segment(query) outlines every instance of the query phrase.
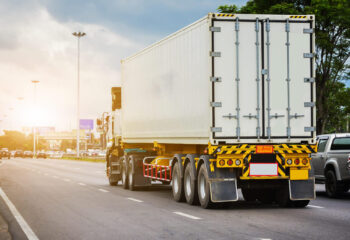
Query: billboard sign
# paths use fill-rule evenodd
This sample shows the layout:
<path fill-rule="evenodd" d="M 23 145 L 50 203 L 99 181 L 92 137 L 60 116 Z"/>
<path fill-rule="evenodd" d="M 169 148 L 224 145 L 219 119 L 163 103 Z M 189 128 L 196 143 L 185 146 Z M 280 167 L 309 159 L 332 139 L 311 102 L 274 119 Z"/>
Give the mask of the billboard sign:
<path fill-rule="evenodd" d="M 80 119 L 80 129 L 91 130 L 93 130 L 94 126 L 94 120 L 92 119 Z"/>

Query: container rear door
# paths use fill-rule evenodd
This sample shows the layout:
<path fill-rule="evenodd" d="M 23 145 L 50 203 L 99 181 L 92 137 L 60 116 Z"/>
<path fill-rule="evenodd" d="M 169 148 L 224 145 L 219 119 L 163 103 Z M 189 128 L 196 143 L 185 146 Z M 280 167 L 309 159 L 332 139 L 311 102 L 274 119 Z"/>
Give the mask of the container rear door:
<path fill-rule="evenodd" d="M 213 139 L 219 140 L 236 139 L 263 139 L 308 138 L 312 137 L 314 108 L 313 95 L 313 75 L 312 34 L 307 33 L 312 26 L 312 21 L 294 20 L 288 19 L 282 21 L 262 19 L 254 20 L 220 19 L 214 19 L 212 25 L 212 50 L 210 54 L 212 58 L 212 103 L 213 120 L 212 129 Z"/>
<path fill-rule="evenodd" d="M 314 104 L 313 100 L 312 83 L 309 82 L 312 75 L 312 45 L 311 34 L 303 31 L 307 31 L 312 28 L 309 22 L 287 20 L 289 21 L 264 21 L 264 68 L 267 72 L 264 76 L 265 84 L 265 97 L 264 101 L 265 105 L 265 116 L 266 136 L 273 138 L 309 138 L 313 136 L 310 134 L 313 119 L 312 114 Z"/>
<path fill-rule="evenodd" d="M 213 32 L 214 61 L 213 71 L 216 78 L 213 84 L 214 101 L 212 103 L 215 124 L 216 128 L 212 129 L 216 138 L 225 139 L 229 139 L 241 137 L 247 137 L 254 138 L 261 136 L 261 132 L 263 122 L 261 116 L 262 86 L 260 73 L 261 55 L 261 46 L 256 44 L 255 21 L 242 22 L 228 21 L 219 21 L 214 21 L 214 27 L 220 28 L 220 32 Z M 262 41 L 260 33 L 258 36 L 258 42 Z"/>

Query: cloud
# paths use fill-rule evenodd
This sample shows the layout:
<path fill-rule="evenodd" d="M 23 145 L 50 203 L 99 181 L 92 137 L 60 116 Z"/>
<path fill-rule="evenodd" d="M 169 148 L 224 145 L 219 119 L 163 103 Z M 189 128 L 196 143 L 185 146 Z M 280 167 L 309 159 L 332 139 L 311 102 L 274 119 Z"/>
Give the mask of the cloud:
<path fill-rule="evenodd" d="M 41 81 L 37 86 L 37 106 L 46 113 L 40 123 L 42 125 L 56 126 L 60 129 L 75 128 L 76 117 L 77 67 L 77 40 L 71 33 L 75 31 L 84 31 L 88 35 L 81 39 L 81 98 L 81 118 L 94 118 L 99 114 L 110 109 L 110 87 L 120 85 L 120 59 L 129 55 L 142 48 L 144 44 L 129 39 L 104 26 L 96 24 L 79 23 L 74 21 L 60 22 L 51 15 L 46 8 L 39 5 L 33 5 L 29 11 L 24 11 L 25 5 L 15 9 L 21 17 L 16 17 L 13 13 L 1 15 L 0 28 L 7 30 L 0 37 L 0 82 L 1 86 L 0 103 L 2 128 L 11 128 L 31 124 L 26 120 L 30 117 L 23 115 L 33 104 L 34 87 L 30 80 L 35 79 Z M 7 5 L 0 7 L 0 12 L 4 13 L 4 8 L 10 11 L 13 6 Z M 25 97 L 21 102 L 17 97 Z"/>

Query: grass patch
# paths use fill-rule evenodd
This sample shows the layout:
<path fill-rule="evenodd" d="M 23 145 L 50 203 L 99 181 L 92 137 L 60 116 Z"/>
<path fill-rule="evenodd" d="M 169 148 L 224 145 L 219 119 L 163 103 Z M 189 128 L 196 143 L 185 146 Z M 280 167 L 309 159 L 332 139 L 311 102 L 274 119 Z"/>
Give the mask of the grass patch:
<path fill-rule="evenodd" d="M 83 157 L 79 158 L 75 157 L 61 157 L 63 158 L 59 158 L 57 159 L 70 160 L 82 161 L 93 162 L 100 162 L 104 163 L 106 162 L 105 159 L 97 158 L 89 158 Z"/>

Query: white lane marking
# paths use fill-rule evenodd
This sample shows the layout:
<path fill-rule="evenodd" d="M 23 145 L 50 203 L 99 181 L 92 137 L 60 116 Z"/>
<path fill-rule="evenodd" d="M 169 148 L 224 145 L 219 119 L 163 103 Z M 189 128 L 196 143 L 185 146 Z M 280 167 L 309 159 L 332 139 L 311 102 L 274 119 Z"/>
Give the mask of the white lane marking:
<path fill-rule="evenodd" d="M 79 170 L 80 168 L 79 167 L 75 167 L 74 169 Z"/>
<path fill-rule="evenodd" d="M 70 182 L 71 180 L 67 178 L 62 179 L 67 182 Z"/>
<path fill-rule="evenodd" d="M 0 195 L 3 199 L 4 201 L 7 205 L 12 214 L 15 218 L 25 234 L 27 236 L 28 240 L 39 240 L 39 239 L 18 211 L 14 205 L 9 199 L 0 186 Z"/>
<path fill-rule="evenodd" d="M 267 238 L 260 238 L 260 240 L 271 240 L 273 239 Z"/>
<path fill-rule="evenodd" d="M 97 173 L 103 173 L 103 171 L 94 171 Z"/>
<path fill-rule="evenodd" d="M 98 189 L 99 191 L 104 192 L 110 192 L 108 190 L 102 189 Z"/>
<path fill-rule="evenodd" d="M 77 183 L 82 186 L 86 186 L 86 184 L 84 183 Z"/>
<path fill-rule="evenodd" d="M 201 218 L 195 216 L 180 212 L 172 212 L 175 214 L 186 217 L 192 219 L 196 220 L 200 220 Z"/>
<path fill-rule="evenodd" d="M 52 176 L 53 178 L 58 179 L 58 176 L 54 176 L 56 175 Z"/>
<path fill-rule="evenodd" d="M 314 208 L 323 209 L 324 207 L 313 205 L 308 205 L 308 207 Z"/>
<path fill-rule="evenodd" d="M 135 202 L 142 202 L 144 201 L 133 198 L 126 198 L 128 199 Z"/>

